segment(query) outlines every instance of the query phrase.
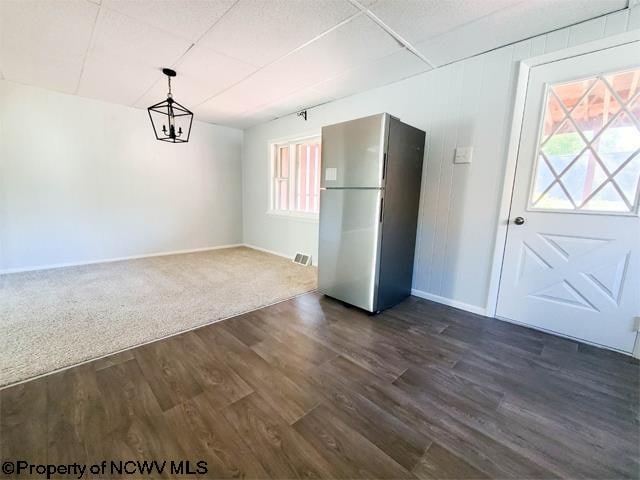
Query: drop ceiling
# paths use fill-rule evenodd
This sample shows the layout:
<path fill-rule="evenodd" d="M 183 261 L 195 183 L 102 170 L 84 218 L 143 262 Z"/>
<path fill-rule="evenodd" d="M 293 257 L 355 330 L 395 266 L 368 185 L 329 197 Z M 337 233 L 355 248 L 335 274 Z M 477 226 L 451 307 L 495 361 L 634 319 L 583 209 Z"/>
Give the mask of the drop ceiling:
<path fill-rule="evenodd" d="M 194 111 L 196 118 L 203 121 L 243 128 L 311 106 L 387 84 L 475 54 L 627 7 L 627 0 L 65 0 L 0 0 L 0 78 L 144 109 L 166 96 L 166 82 L 160 70 L 165 65 L 179 71 L 173 83 L 175 97 Z"/>

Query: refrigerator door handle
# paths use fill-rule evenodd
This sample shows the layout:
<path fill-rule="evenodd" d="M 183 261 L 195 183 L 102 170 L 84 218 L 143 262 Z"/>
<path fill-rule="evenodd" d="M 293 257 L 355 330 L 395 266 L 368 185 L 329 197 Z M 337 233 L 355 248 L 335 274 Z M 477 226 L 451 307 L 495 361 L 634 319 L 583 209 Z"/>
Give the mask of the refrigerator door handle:
<path fill-rule="evenodd" d="M 380 200 L 380 209 L 379 222 L 382 223 L 383 221 L 383 213 L 384 201 L 384 197 L 381 197 Z"/>
<path fill-rule="evenodd" d="M 383 181 L 386 177 L 387 161 L 387 152 L 383 153 L 383 162 L 382 177 Z"/>

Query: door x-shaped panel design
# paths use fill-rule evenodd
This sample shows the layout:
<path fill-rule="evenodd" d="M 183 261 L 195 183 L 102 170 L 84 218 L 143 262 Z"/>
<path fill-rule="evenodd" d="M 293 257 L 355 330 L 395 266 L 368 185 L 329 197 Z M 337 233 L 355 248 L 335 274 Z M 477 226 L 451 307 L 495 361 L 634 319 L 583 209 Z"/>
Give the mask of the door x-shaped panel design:
<path fill-rule="evenodd" d="M 516 288 L 528 297 L 561 304 L 567 307 L 581 308 L 601 312 L 618 307 L 629 260 L 629 250 L 613 239 L 539 233 L 521 244 Z"/>

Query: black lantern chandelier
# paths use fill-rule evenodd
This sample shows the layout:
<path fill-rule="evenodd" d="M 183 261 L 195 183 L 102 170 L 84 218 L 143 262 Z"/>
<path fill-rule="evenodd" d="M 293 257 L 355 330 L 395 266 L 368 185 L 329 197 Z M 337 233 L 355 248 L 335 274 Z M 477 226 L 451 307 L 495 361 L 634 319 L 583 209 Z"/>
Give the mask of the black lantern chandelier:
<path fill-rule="evenodd" d="M 173 69 L 163 68 L 163 73 L 168 77 L 168 90 L 167 99 L 147 108 L 154 131 L 157 140 L 175 143 L 184 143 L 188 142 L 193 118 L 193 113 L 173 99 L 171 89 L 171 78 L 176 76 L 176 72 Z"/>

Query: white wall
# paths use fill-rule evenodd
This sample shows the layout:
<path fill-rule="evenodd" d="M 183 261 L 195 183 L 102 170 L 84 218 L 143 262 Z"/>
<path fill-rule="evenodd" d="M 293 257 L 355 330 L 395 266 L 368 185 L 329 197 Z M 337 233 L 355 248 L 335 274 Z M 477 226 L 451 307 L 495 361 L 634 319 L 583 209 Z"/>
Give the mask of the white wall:
<path fill-rule="evenodd" d="M 427 132 L 427 138 L 414 278 L 414 288 L 433 298 L 478 312 L 485 309 L 504 172 L 518 61 L 613 35 L 640 28 L 640 6 L 537 37 L 440 68 L 403 81 L 336 101 L 310 110 L 308 123 L 292 115 L 245 130 L 243 150 L 244 218 L 244 242 L 290 256 L 299 250 L 317 255 L 317 223 L 267 215 L 269 161 L 267 145 L 270 139 L 294 135 L 329 124 L 385 111 Z M 452 165 L 455 146 L 474 146 L 473 163 L 469 165 Z"/>
<path fill-rule="evenodd" d="M 146 111 L 58 93 L 0 80 L 0 271 L 97 260 L 242 243 L 242 224 L 241 131 L 194 121 L 190 143 L 176 145 L 155 141 Z"/>

